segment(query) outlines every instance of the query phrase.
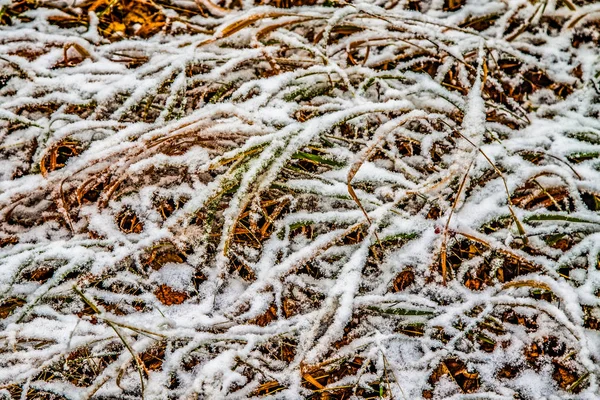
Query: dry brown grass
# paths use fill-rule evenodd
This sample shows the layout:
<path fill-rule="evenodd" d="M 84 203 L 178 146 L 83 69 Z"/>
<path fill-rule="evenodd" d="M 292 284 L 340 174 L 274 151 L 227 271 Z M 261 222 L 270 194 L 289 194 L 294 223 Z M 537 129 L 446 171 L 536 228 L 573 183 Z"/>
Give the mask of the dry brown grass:
<path fill-rule="evenodd" d="M 20 327 L 49 313 L 76 318 L 89 330 L 109 328 L 99 340 L 56 351 L 33 367 L 34 375 L 2 386 L 13 398 L 58 399 L 52 385 L 60 382 L 81 389 L 82 396 L 94 399 L 108 381 L 127 398 L 140 398 L 153 378 L 172 397 L 210 392 L 211 380 L 193 382 L 205 367 L 222 355 L 235 352 L 229 373 L 240 378 L 228 388 L 230 397 L 286 395 L 290 389 L 314 399 L 401 398 L 405 382 L 395 375 L 400 357 L 384 353 L 386 341 L 421 341 L 433 357 L 406 367 L 425 376 L 419 396 L 439 399 L 451 383 L 456 395 L 497 394 L 497 388 L 508 385 L 517 397 L 526 392 L 511 383 L 525 371 L 547 375 L 562 394 L 576 395 L 589 389 L 594 375 L 578 329 L 600 330 L 595 305 L 582 305 L 581 325 L 563 308 L 558 283 L 578 288 L 571 271 L 599 267 L 585 264 L 594 256 L 577 253 L 579 243 L 597 232 L 593 228 L 544 229 L 544 221 L 597 225 L 577 218 L 600 210 L 600 196 L 586 177 L 599 154 L 580 150 L 562 158 L 540 149 L 498 149 L 538 119 L 553 117 L 553 109 L 540 114 L 539 93 L 560 103 L 584 86 L 584 66 L 576 63 L 576 49 L 598 44 L 597 20 L 570 10 L 586 5 L 566 0 L 535 22 L 536 4 L 524 6 L 503 22 L 500 15 L 461 14 L 469 1 L 446 0 L 440 10 L 456 17 L 452 26 L 393 13 L 401 9 L 427 12 L 430 2 L 415 0 L 379 4 L 376 11 L 357 11 L 341 23 L 318 5 L 341 10 L 347 2 L 287 1 L 256 2 L 248 9 L 239 1 L 169 3 L 165 1 L 84 1 L 76 9 L 60 2 L 16 1 L 0 10 L 0 24 L 17 27 L 32 21 L 29 11 L 53 9 L 46 22 L 64 29 L 88 28 L 97 19 L 97 32 L 109 42 L 164 44 L 165 37 L 192 53 L 213 52 L 214 58 L 196 60 L 155 78 L 154 86 L 136 98 L 133 90 L 82 103 L 50 98 L 41 84 L 29 103 L 15 105 L 1 127 L 3 140 L 54 117 L 103 125 L 94 136 L 82 128 L 61 138 L 25 136 L 17 146 L 0 144 L 0 156 L 16 164 L 6 182 L 41 175 L 42 183 L 27 190 L 11 189 L 0 204 L 0 246 L 7 260 L 20 258 L 17 246 L 36 246 L 35 232 L 51 228 L 48 241 L 78 239 L 88 248 L 113 254 L 102 269 L 91 259 L 80 265 L 68 259 L 68 252 L 23 260 L 0 299 L 0 320 Z M 62 57 L 48 70 L 69 72 L 97 62 L 102 42 L 30 43 L 9 53 L 10 74 L 0 75 L 0 90 L 14 77 L 28 80 L 26 66 L 59 49 Z M 468 229 L 454 225 L 455 212 L 495 182 L 502 192 L 504 213 Z M 154 315 L 202 303 L 207 322 L 178 330 L 168 321 L 152 329 L 127 323 L 127 317 Z M 571 38 L 569 79 L 554 72 L 534 51 L 563 29 Z M 486 128 L 477 144 L 464 136 L 467 100 L 476 79 L 480 79 Z M 100 55 L 142 76 L 154 74 L 152 51 L 112 51 Z M 352 264 L 347 260 L 364 247 L 364 256 L 353 275 L 359 281 L 343 321 L 336 319 L 345 288 L 340 277 Z M 59 345 L 15 331 L 10 345 L 1 345 L 2 356 L 16 348 L 22 354 Z M 503 46 L 487 41 L 463 52 L 451 32 L 480 37 L 502 22 Z M 437 235 L 427 261 L 397 254 L 432 231 Z M 406 177 L 414 189 L 359 175 L 372 165 Z M 194 270 L 180 287 L 152 280 L 175 264 Z M 252 101 L 291 105 L 285 118 L 269 120 L 249 106 Z M 306 141 L 282 134 L 287 126 L 308 127 L 314 120 L 328 127 Z M 493 352 L 505 354 L 491 375 L 480 373 L 474 360 Z M 414 108 L 387 108 L 388 97 L 401 91 L 418 99 Z M 357 95 L 369 100 L 374 109 L 343 116 L 344 109 Z M 259 83 L 295 75 L 290 83 L 265 97 Z M 415 220 L 415 231 L 394 232 L 393 216 Z M 230 59 L 226 49 L 256 51 L 252 60 Z M 95 143 L 126 132 L 118 146 L 94 147 Z M 516 164 L 538 167 L 540 172 L 524 177 L 514 170 Z M 206 78 L 228 62 L 234 66 L 220 79 Z M 226 291 L 236 293 L 234 301 L 220 308 Z M 583 132 L 578 142 L 590 144 L 597 135 Z M 319 214 L 327 211 L 347 213 L 346 220 Z M 434 318 L 442 313 L 453 313 L 447 325 Z M 415 76 L 437 83 L 427 90 Z M 123 242 L 132 247 L 128 255 L 118 251 Z M 398 123 L 387 132 L 382 126 L 393 119 Z M 260 267 L 268 255 L 273 271 Z M 481 147 L 497 145 L 488 157 Z M 289 244 L 288 250 L 275 247 L 278 240 Z M 338 170 L 348 167 L 343 178 L 334 177 Z M 44 292 L 26 293 L 27 284 Z M 271 135 L 284 144 L 259 139 Z M 494 302 L 481 303 L 485 291 Z M 200 199 L 197 187 L 209 187 Z M 10 288 L 21 284 L 23 294 Z M 150 234 L 163 229 L 160 239 Z"/>

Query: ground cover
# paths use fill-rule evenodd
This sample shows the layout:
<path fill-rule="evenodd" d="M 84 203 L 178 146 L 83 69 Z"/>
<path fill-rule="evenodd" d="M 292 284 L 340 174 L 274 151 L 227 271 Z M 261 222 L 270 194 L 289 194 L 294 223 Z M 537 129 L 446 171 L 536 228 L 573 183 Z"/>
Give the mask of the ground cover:
<path fill-rule="evenodd" d="M 0 1 L 0 395 L 8 399 L 155 399 L 292 398 L 483 399 L 598 398 L 600 347 L 600 121 L 600 5 L 580 0 L 510 1 L 458 0 L 325 1 L 277 0 L 273 2 L 190 0 Z"/>

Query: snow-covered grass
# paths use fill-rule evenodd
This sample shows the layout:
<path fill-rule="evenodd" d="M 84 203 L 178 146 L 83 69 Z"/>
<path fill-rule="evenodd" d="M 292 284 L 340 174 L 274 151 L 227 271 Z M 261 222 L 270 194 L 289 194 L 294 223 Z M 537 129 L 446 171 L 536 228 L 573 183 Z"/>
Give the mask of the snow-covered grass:
<path fill-rule="evenodd" d="M 0 2 L 0 235 L 0 395 L 16 399 L 210 399 L 262 397 L 283 398 L 494 399 L 599 398 L 600 348 L 600 124 L 599 5 L 581 0 L 449 0 L 286 2 L 177 1 Z"/>

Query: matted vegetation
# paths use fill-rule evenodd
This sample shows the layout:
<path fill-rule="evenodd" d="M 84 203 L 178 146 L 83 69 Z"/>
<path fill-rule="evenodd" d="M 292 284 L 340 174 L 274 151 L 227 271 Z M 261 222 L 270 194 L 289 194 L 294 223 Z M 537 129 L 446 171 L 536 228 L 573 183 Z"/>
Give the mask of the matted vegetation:
<path fill-rule="evenodd" d="M 6 398 L 35 399 L 374 398 L 403 399 L 480 398 L 484 399 L 597 398 L 600 355 L 600 214 L 600 84 L 599 47 L 600 6 L 583 0 L 513 1 L 458 0 L 322 1 L 101 0 L 68 2 L 26 0 L 0 3 L 0 392 Z"/>

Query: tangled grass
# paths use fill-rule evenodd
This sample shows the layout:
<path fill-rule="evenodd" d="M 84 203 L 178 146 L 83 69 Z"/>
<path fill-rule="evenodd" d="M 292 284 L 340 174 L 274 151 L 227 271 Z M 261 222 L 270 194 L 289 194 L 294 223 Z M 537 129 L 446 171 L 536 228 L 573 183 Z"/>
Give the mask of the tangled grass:
<path fill-rule="evenodd" d="M 209 399 L 262 397 L 327 399 L 370 398 L 594 399 L 599 396 L 600 262 L 600 101 L 598 57 L 600 6 L 583 1 L 379 0 L 365 2 L 284 0 L 267 3 L 199 0 L 42 2 L 24 0 L 2 5 L 0 18 L 0 393 L 7 399 Z"/>

